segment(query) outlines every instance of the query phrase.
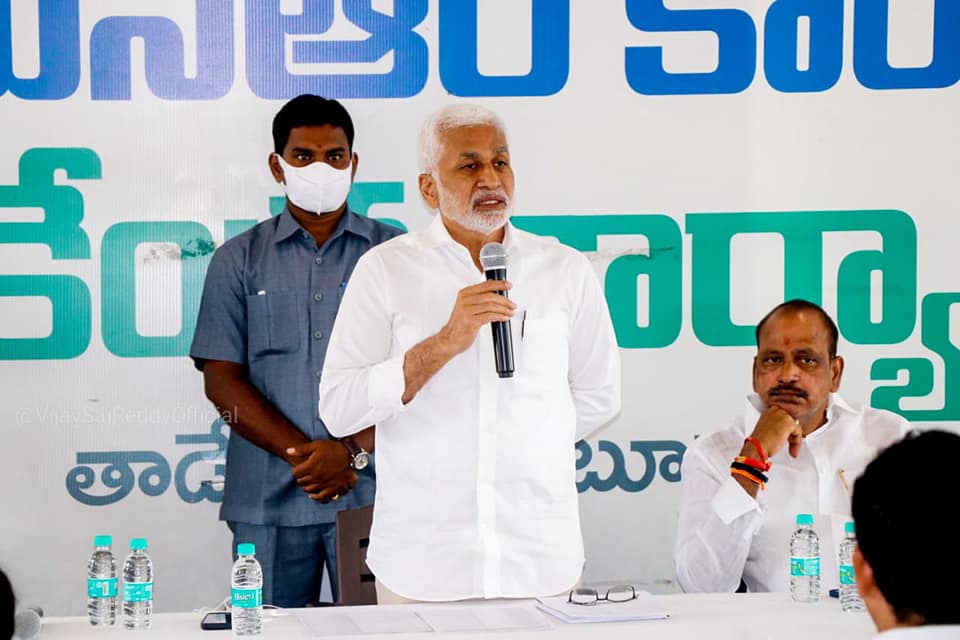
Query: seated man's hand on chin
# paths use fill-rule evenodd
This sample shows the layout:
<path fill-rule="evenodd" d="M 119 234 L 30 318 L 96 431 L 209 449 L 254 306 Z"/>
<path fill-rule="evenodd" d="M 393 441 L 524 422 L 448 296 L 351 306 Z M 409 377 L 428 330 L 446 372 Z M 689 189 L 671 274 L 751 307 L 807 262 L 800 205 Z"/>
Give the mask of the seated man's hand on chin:
<path fill-rule="evenodd" d="M 780 406 L 770 405 L 763 410 L 751 435 L 758 441 L 763 448 L 762 455 L 766 458 L 770 458 L 777 454 L 784 446 L 788 445 L 790 455 L 795 458 L 799 455 L 803 434 L 800 424 L 793 416 Z M 748 442 L 744 446 L 744 451 L 740 454 L 756 458 L 760 453 L 752 443 Z"/>

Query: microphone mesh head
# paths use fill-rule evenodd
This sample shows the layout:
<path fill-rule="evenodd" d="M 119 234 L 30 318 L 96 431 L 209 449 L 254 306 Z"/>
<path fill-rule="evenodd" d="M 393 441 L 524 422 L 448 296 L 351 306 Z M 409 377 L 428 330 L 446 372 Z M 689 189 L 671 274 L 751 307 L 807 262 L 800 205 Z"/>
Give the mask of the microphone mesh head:
<path fill-rule="evenodd" d="M 507 253 L 506 248 L 500 243 L 493 242 L 485 244 L 481 249 L 480 254 L 480 261 L 482 266 L 485 271 L 500 269 L 506 269 L 507 263 Z"/>
<path fill-rule="evenodd" d="M 38 613 L 30 609 L 26 609 L 19 612 L 15 615 L 15 629 L 13 637 L 17 640 L 33 640 L 39 636 L 41 629 L 41 619 Z"/>

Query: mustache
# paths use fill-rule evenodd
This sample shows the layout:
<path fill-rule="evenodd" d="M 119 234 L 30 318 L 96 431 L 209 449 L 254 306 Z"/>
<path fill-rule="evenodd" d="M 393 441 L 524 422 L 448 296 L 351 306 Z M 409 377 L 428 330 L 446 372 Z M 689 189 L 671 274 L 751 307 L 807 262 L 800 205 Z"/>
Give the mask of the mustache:
<path fill-rule="evenodd" d="M 793 385 L 778 385 L 768 390 L 768 395 L 772 396 L 783 395 L 789 395 L 804 398 L 808 396 L 807 392 Z"/>
<path fill-rule="evenodd" d="M 481 200 L 492 198 L 497 198 L 503 201 L 505 206 L 509 206 L 510 202 L 510 198 L 503 189 L 483 189 L 483 190 L 476 192 L 471 199 L 471 206 L 475 207 Z"/>

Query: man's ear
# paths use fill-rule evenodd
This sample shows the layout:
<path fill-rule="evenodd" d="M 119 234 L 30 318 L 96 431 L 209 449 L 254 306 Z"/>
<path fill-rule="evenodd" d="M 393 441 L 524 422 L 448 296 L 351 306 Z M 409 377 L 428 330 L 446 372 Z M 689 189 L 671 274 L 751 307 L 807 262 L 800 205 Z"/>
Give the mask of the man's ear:
<path fill-rule="evenodd" d="M 268 165 L 274 178 L 277 183 L 284 183 L 284 177 L 283 170 L 275 153 L 271 153 L 268 158 Z"/>
<path fill-rule="evenodd" d="M 836 356 L 831 361 L 832 386 L 831 389 L 832 392 L 837 392 L 839 389 L 843 371 L 844 369 L 844 359 L 840 356 Z"/>
<path fill-rule="evenodd" d="M 877 596 L 879 592 L 872 568 L 863 556 L 859 549 L 860 548 L 856 548 L 853 555 L 853 564 L 858 591 L 865 600 Z"/>
<path fill-rule="evenodd" d="M 420 174 L 418 178 L 419 191 L 423 199 L 429 208 L 434 209 L 439 209 L 439 196 L 436 182 L 433 176 L 429 174 Z"/>
<path fill-rule="evenodd" d="M 352 155 L 352 163 L 351 184 L 355 178 L 356 173 L 358 168 L 359 158 L 358 154 L 354 152 Z"/>

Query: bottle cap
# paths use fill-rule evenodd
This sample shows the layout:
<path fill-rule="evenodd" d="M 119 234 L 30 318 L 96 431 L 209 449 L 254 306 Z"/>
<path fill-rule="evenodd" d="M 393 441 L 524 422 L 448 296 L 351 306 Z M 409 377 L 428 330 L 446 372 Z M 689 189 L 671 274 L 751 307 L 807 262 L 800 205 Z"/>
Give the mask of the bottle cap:
<path fill-rule="evenodd" d="M 255 555 L 255 544 L 251 543 L 240 543 L 237 547 L 237 552 L 238 556 L 249 555 Z"/>
<path fill-rule="evenodd" d="M 112 536 L 108 535 L 97 535 L 94 539 L 94 547 L 108 547 L 112 545 Z"/>
<path fill-rule="evenodd" d="M 855 526 L 854 522 L 850 521 L 849 521 L 845 523 L 845 525 L 844 530 L 846 534 L 855 534 Z"/>
<path fill-rule="evenodd" d="M 132 538 L 130 544 L 131 550 L 146 550 L 148 547 L 148 542 L 146 538 Z"/>
<path fill-rule="evenodd" d="M 803 526 L 808 525 L 813 525 L 813 516 L 810 514 L 798 514 L 796 520 L 797 525 Z"/>

